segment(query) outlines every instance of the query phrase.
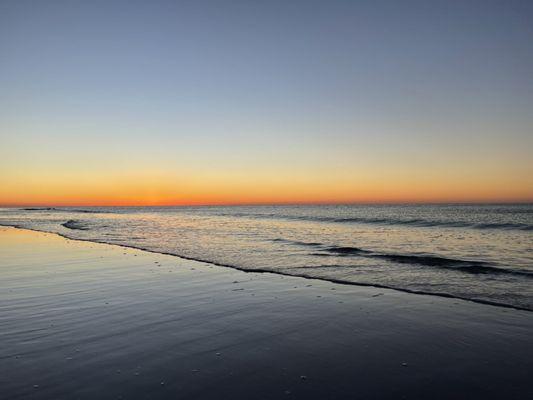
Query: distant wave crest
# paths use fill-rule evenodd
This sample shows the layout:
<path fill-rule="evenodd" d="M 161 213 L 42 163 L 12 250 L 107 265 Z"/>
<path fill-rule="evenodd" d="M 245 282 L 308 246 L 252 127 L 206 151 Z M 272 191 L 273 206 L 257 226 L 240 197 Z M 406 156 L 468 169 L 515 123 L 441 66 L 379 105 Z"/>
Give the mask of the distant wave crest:
<path fill-rule="evenodd" d="M 378 224 L 389 225 L 403 225 L 421 227 L 452 227 L 478 229 L 492 229 L 515 230 L 533 231 L 533 226 L 528 224 L 518 223 L 470 223 L 458 221 L 442 221 L 418 219 L 396 219 L 364 218 L 339 218 L 335 219 L 331 219 L 332 222 L 347 223 L 353 222 L 358 223 Z"/>
<path fill-rule="evenodd" d="M 482 230 L 487 229 L 512 230 L 533 231 L 533 225 L 522 223 L 473 223 L 461 221 L 448 221 L 420 219 L 415 218 L 409 219 L 377 218 L 353 217 L 345 218 L 302 215 L 303 216 L 271 214 L 239 213 L 234 214 L 223 214 L 226 216 L 249 217 L 254 218 L 277 219 L 295 220 L 317 222 L 348 223 L 376 224 L 379 225 L 425 227 L 440 227 L 461 228 L 478 229 Z"/>
<path fill-rule="evenodd" d="M 64 208 L 44 207 L 46 208 L 24 208 L 20 210 L 27 211 L 48 211 L 61 212 L 80 213 L 101 214 L 108 214 L 112 212 L 110 211 L 98 210 L 78 209 Z"/>

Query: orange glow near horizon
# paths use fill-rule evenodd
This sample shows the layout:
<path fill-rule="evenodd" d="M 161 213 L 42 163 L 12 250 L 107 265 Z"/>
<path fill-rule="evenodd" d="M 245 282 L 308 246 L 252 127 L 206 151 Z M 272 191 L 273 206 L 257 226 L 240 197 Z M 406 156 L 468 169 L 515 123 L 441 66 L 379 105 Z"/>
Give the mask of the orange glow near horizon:
<path fill-rule="evenodd" d="M 533 194 L 521 180 L 507 182 L 504 195 L 494 190 L 491 182 L 447 179 L 412 178 L 365 176 L 328 178 L 324 176 L 280 176 L 274 177 L 258 176 L 254 179 L 244 176 L 200 176 L 189 178 L 141 174 L 132 177 L 118 176 L 96 177 L 67 180 L 43 176 L 37 179 L 23 179 L 3 182 L 0 194 L 0 206 L 8 207 L 29 206 L 143 206 L 291 204 L 396 203 L 499 202 L 529 202 L 533 200 Z"/>

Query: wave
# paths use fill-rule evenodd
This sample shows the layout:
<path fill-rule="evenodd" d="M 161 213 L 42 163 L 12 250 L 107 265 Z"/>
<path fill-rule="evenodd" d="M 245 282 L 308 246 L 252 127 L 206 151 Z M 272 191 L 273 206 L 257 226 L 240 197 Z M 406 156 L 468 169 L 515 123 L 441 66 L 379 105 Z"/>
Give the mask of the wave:
<path fill-rule="evenodd" d="M 335 247 L 330 247 L 326 249 L 328 252 L 335 253 L 341 255 L 352 255 L 369 254 L 372 252 L 355 247 L 341 247 L 333 246 Z"/>
<path fill-rule="evenodd" d="M 299 216 L 295 215 L 265 214 L 251 213 L 224 213 L 223 216 L 234 217 L 245 217 L 271 219 L 279 219 L 303 221 L 318 222 L 345 223 L 353 223 L 370 224 L 394 226 L 431 227 L 465 228 L 474 229 L 485 230 L 489 229 L 533 231 L 533 225 L 525 223 L 500 223 L 496 222 L 480 223 L 476 223 L 464 221 L 452 221 L 432 220 L 415 218 L 407 219 L 385 218 L 351 217 L 332 217 L 303 215 Z"/>
<path fill-rule="evenodd" d="M 77 209 L 62 209 L 57 211 L 71 212 L 80 213 L 101 214 L 103 213 L 106 214 L 112 213 L 111 211 L 95 210 Z"/>
<path fill-rule="evenodd" d="M 234 217 L 262 219 L 277 219 L 293 221 L 303 221 L 348 224 L 365 224 L 389 226 L 428 227 L 463 228 L 481 230 L 516 230 L 529 232 L 533 231 L 533 224 L 518 222 L 476 222 L 460 220 L 445 220 L 418 218 L 390 218 L 368 217 L 342 217 L 311 215 L 296 215 L 272 213 L 236 212 L 222 212 L 215 215 L 226 217 Z M 45 208 L 30 208 L 20 209 L 24 211 L 45 211 L 79 213 L 102 214 L 115 213 L 115 211 L 102 209 L 64 208 L 47 207 Z M 521 213 L 531 213 L 531 210 L 526 210 Z"/>
<path fill-rule="evenodd" d="M 459 266 L 455 268 L 468 273 L 477 274 L 485 274 L 489 273 L 496 274 L 505 274 L 518 276 L 522 276 L 530 278 L 533 278 L 533 273 L 524 271 L 519 271 L 515 269 L 507 269 L 486 265 L 473 265 L 469 266 Z"/>
<path fill-rule="evenodd" d="M 301 242 L 277 238 L 272 241 L 290 243 L 296 245 L 316 247 L 316 251 L 308 255 L 315 256 L 347 256 L 382 259 L 400 264 L 422 265 L 422 266 L 446 268 L 472 274 L 505 274 L 523 276 L 533 278 L 533 273 L 514 269 L 505 268 L 501 268 L 485 261 L 473 260 L 467 260 L 451 258 L 425 254 L 395 254 L 381 253 L 356 247 L 346 246 L 328 246 L 324 244 L 311 242 Z"/>
<path fill-rule="evenodd" d="M 287 239 L 279 238 L 278 238 L 270 240 L 273 242 L 279 242 L 283 243 L 296 245 L 303 246 L 308 246 L 312 247 L 321 246 L 323 245 L 321 243 L 313 242 L 306 242 L 296 241 Z"/>
<path fill-rule="evenodd" d="M 429 255 L 412 255 L 390 254 L 381 254 L 355 248 L 347 247 L 342 247 L 329 250 L 334 253 L 345 255 L 351 255 L 383 259 L 401 264 L 419 265 L 432 267 L 451 268 L 463 272 L 473 274 L 505 274 L 523 276 L 533 278 L 533 273 L 525 271 L 519 271 L 515 269 L 500 268 L 483 261 L 476 261 L 456 259 Z M 312 255 L 321 255 L 313 253 Z"/>
<path fill-rule="evenodd" d="M 472 274 L 503 274 L 523 276 L 533 278 L 533 273 L 525 271 L 519 271 L 514 269 L 500 268 L 483 261 L 474 261 L 457 259 L 425 255 L 409 255 L 387 254 L 376 254 L 369 257 L 384 259 L 398 263 L 403 264 L 421 265 L 425 266 L 447 268 L 452 268 L 459 271 Z"/>
<path fill-rule="evenodd" d="M 44 208 L 23 208 L 19 210 L 26 211 L 47 211 L 62 212 L 79 213 L 100 214 L 108 214 L 113 212 L 106 210 L 94 210 L 80 209 L 60 208 L 50 207 L 46 207 Z"/>
<path fill-rule="evenodd" d="M 348 223 L 352 222 L 359 223 L 390 225 L 403 225 L 419 227 L 453 227 L 457 228 L 486 229 L 520 230 L 529 231 L 533 231 L 533 226 L 528 224 L 520 223 L 471 223 L 460 221 L 442 221 L 418 219 L 392 219 L 370 218 L 337 218 L 332 220 L 332 222 L 344 223 Z"/>
<path fill-rule="evenodd" d="M 90 229 L 86 224 L 85 222 L 77 220 L 68 220 L 68 221 L 62 224 L 61 225 L 66 228 L 74 230 L 88 230 Z"/>

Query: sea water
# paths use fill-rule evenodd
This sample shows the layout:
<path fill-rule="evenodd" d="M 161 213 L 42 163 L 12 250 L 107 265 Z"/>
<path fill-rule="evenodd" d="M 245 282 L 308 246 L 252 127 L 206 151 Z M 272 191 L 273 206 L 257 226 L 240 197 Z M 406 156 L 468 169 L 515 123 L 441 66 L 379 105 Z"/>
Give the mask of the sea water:
<path fill-rule="evenodd" d="M 69 238 L 129 246 L 252 271 L 265 271 L 355 284 L 394 288 L 400 290 L 448 296 L 533 310 L 533 204 L 497 205 L 359 205 L 151 207 L 0 208 L 0 224 L 58 233 Z"/>

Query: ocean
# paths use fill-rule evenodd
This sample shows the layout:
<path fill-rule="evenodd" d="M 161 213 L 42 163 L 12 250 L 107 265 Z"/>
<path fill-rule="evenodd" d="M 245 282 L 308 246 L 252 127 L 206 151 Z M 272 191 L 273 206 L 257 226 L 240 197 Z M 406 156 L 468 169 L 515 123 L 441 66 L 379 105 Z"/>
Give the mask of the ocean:
<path fill-rule="evenodd" d="M 325 205 L 303 206 L 235 206 L 169 207 L 102 207 L 0 208 L 0 225 L 57 233 L 69 238 L 120 245 L 169 254 L 249 271 L 262 271 L 320 279 L 351 284 L 377 286 L 412 292 L 452 297 L 505 306 L 533 310 L 533 204 L 450 205 Z"/>

